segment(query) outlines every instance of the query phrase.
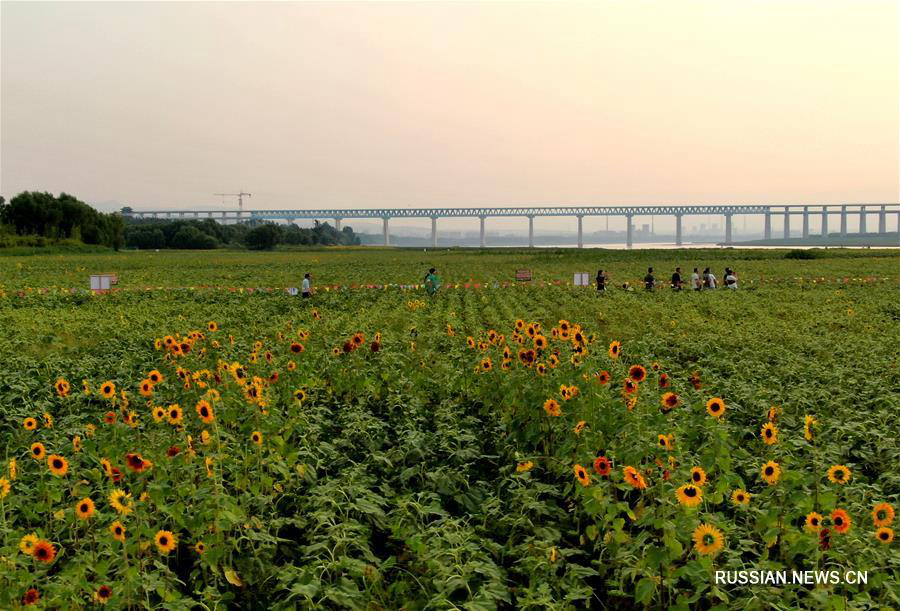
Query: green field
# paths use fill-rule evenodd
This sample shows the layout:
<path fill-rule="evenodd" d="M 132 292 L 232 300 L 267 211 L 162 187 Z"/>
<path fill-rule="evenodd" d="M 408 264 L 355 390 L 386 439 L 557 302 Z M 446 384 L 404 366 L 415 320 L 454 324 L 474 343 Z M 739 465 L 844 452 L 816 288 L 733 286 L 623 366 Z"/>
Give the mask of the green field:
<path fill-rule="evenodd" d="M 895 608 L 900 606 L 900 561 L 891 510 L 900 504 L 900 371 L 900 252 L 829 249 L 808 260 L 788 259 L 782 250 L 601 251 L 597 250 L 412 250 L 356 248 L 258 253 L 235 251 L 0 256 L 0 406 L 0 473 L 11 489 L 0 501 L 0 608 L 15 607 L 31 587 L 48 608 L 89 606 L 104 597 L 114 608 L 346 608 L 357 609 L 628 608 Z M 676 267 L 736 268 L 740 291 L 596 291 L 570 286 L 573 272 L 607 270 L 612 287 L 638 283 L 651 264 L 663 280 Z M 715 570 L 868 570 L 868 584 L 738 586 L 715 583 Z M 419 283 L 430 265 L 437 268 L 445 287 L 431 299 L 420 289 L 370 288 L 366 285 Z M 84 293 L 90 273 L 116 272 L 121 290 L 105 295 Z M 307 270 L 320 290 L 309 301 L 259 289 L 297 286 Z M 31 457 L 35 442 L 67 462 L 66 473 L 53 474 L 51 460 Z M 50 563 L 24 551 L 30 534 L 56 552 Z M 513 283 L 516 269 L 532 269 L 533 284 Z M 168 336 L 189 352 L 154 346 Z M 165 379 L 140 391 L 154 369 Z M 89 516 L 77 514 L 84 498 L 95 504 Z M 610 473 L 593 465 L 600 455 L 610 459 Z M 768 462 L 777 463 L 776 479 L 762 474 Z M 121 542 L 110 531 L 116 521 L 125 529 Z M 69 382 L 68 393 L 53 388 L 59 378 Z M 102 397 L 104 382 L 114 384 L 116 393 Z M 621 342 L 621 355 L 610 356 L 611 342 Z M 776 443 L 764 442 L 766 424 Z M 733 500 L 741 490 L 750 503 Z"/>

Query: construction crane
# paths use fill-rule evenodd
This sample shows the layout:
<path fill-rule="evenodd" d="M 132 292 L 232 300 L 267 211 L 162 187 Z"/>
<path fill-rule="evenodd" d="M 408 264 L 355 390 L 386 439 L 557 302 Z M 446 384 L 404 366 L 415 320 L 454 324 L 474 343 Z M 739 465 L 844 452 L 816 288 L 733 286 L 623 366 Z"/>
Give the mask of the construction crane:
<path fill-rule="evenodd" d="M 220 193 L 214 193 L 214 195 L 224 197 L 228 196 L 233 197 L 238 197 L 239 211 L 242 212 L 243 210 L 243 199 L 242 201 L 243 196 L 251 197 L 252 195 L 248 193 L 242 191 L 236 194 Z"/>

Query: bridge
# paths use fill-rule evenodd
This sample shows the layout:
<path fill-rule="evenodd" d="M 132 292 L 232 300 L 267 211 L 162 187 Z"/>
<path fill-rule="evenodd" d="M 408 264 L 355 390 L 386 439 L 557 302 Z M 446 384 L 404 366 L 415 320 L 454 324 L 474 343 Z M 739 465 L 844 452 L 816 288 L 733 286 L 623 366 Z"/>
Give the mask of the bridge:
<path fill-rule="evenodd" d="M 134 219 L 212 219 L 223 222 L 266 221 L 282 220 L 293 222 L 300 219 L 333 219 L 339 231 L 343 219 L 383 219 L 384 246 L 390 245 L 389 222 L 391 218 L 430 218 L 432 246 L 437 246 L 437 221 L 441 218 L 478 218 L 480 222 L 480 245 L 485 248 L 485 220 L 491 217 L 519 217 L 529 219 L 529 247 L 534 247 L 534 217 L 573 217 L 577 219 L 578 247 L 583 248 L 583 219 L 587 216 L 623 217 L 627 220 L 626 243 L 628 248 L 633 247 L 633 216 L 671 216 L 675 218 L 677 246 L 682 244 L 682 219 L 686 216 L 706 216 L 715 215 L 724 217 L 724 244 L 732 243 L 732 225 L 734 216 L 764 216 L 764 238 L 772 238 L 772 216 L 783 217 L 783 238 L 790 238 L 791 218 L 800 216 L 803 238 L 810 237 L 810 215 L 821 216 L 820 235 L 829 236 L 829 217 L 839 216 L 840 235 L 847 235 L 848 216 L 859 215 L 859 233 L 867 233 L 868 219 L 873 216 L 877 218 L 878 234 L 888 234 L 888 217 L 896 217 L 898 241 L 900 241 L 900 203 L 843 204 L 813 204 L 687 205 L 683 206 L 661 205 L 567 206 L 444 208 L 312 209 L 248 210 L 124 210 L 122 215 Z"/>

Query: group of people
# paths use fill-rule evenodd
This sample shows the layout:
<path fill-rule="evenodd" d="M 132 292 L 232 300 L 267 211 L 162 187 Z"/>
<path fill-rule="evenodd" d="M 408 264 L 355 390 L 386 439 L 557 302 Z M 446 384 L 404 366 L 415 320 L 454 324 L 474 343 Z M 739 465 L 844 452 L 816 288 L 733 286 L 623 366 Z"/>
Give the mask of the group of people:
<path fill-rule="evenodd" d="M 676 267 L 670 279 L 670 288 L 675 291 L 680 291 L 686 288 L 696 291 L 720 288 L 718 279 L 708 266 L 701 274 L 696 266 L 687 282 L 683 276 L 680 267 Z M 737 290 L 738 286 L 738 280 L 735 271 L 729 267 L 726 267 L 723 275 L 725 288 Z M 653 267 L 649 267 L 643 281 L 645 290 L 652 291 L 664 283 L 656 280 Z M 602 292 L 607 290 L 609 278 L 601 268 L 597 273 L 596 280 L 597 291 Z M 635 290 L 626 281 L 622 286 L 622 290 Z"/>

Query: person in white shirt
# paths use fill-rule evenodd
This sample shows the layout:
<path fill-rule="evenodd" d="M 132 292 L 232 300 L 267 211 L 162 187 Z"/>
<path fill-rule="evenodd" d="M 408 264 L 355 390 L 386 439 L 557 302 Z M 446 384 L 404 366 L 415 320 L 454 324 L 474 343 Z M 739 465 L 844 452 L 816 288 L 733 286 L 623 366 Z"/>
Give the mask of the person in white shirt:
<path fill-rule="evenodd" d="M 305 273 L 302 283 L 302 297 L 307 298 L 311 297 L 311 290 L 310 273 Z"/>
<path fill-rule="evenodd" d="M 737 283 L 737 279 L 734 271 L 729 268 L 726 275 L 724 280 L 726 287 L 733 290 L 737 290 L 738 286 Z"/>
<path fill-rule="evenodd" d="M 695 267 L 691 276 L 691 288 L 696 291 L 701 291 L 701 285 L 699 272 L 697 267 Z"/>
<path fill-rule="evenodd" d="M 715 276 L 709 268 L 705 268 L 704 273 L 704 285 L 706 289 L 717 289 L 717 280 Z"/>

